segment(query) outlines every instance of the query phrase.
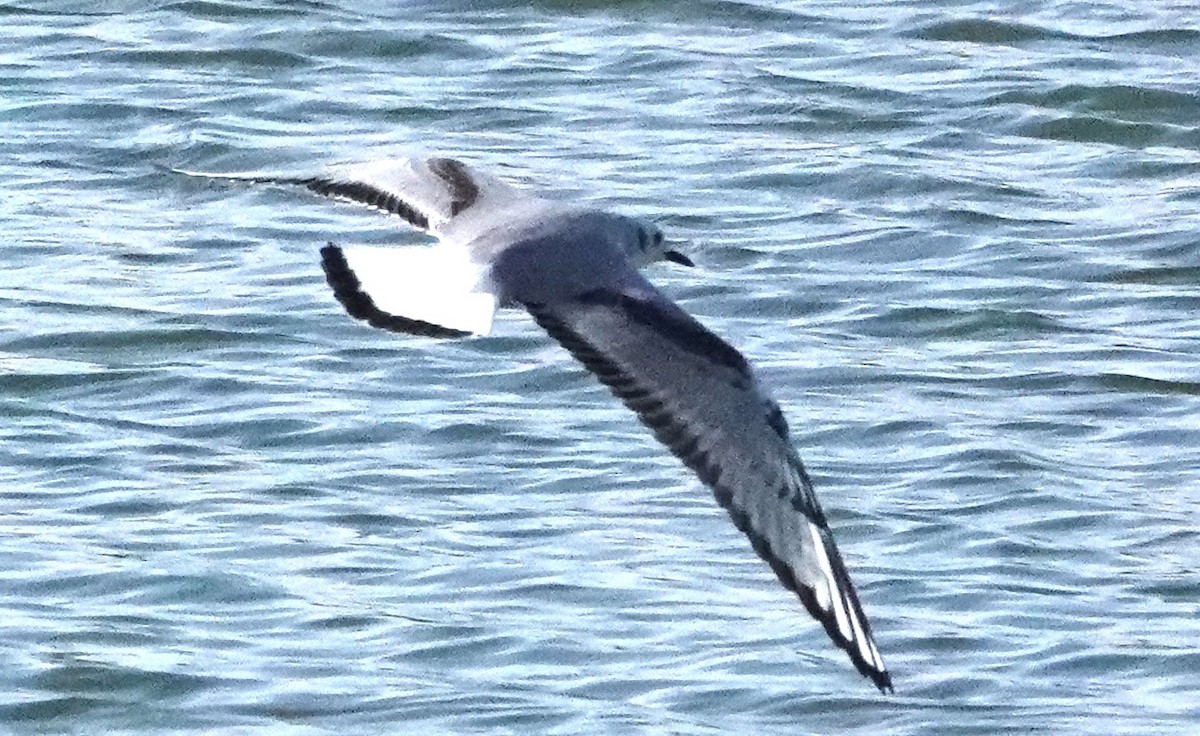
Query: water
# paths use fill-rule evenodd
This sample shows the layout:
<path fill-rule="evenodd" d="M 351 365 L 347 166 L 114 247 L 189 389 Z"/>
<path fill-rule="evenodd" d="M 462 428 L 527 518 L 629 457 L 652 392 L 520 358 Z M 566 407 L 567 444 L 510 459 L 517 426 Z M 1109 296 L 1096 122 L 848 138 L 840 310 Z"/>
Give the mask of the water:
<path fill-rule="evenodd" d="M 0 219 L 4 224 L 0 294 L 0 731 L 56 733 L 848 733 L 855 734 L 1200 733 L 1194 681 L 1200 668 L 1200 450 L 1200 85 L 1200 32 L 1191 3 L 772 3 L 766 2 L 278 3 L 254 2 L 11 3 L 0 6 Z M 162 168 L 303 170 L 405 150 L 457 155 L 530 187 L 656 219 L 702 267 L 655 269 L 651 277 L 751 358 L 784 407 L 895 676 L 895 696 L 877 694 L 779 586 L 698 483 L 522 313 L 503 316 L 493 338 L 454 342 L 392 336 L 352 322 L 324 287 L 315 251 L 327 242 L 420 242 L 387 218 L 296 192 L 184 180 Z"/>

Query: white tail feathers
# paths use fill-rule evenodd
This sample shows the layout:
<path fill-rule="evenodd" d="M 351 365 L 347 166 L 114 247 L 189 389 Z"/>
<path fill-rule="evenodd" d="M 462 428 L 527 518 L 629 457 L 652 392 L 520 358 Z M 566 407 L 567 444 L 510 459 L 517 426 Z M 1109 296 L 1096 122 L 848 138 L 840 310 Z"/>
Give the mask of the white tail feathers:
<path fill-rule="evenodd" d="M 472 261 L 464 249 L 445 245 L 388 247 L 359 246 L 344 248 L 329 244 L 321 252 L 327 278 L 337 297 L 352 316 L 368 321 L 373 326 L 402 332 L 435 336 L 487 335 L 490 331 L 497 303 L 484 269 Z"/>

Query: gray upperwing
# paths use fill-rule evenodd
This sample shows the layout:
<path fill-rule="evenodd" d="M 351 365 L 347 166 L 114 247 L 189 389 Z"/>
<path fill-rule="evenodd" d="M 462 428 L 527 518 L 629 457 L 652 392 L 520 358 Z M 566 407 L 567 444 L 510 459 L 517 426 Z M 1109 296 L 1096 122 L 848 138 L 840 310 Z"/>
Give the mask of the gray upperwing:
<path fill-rule="evenodd" d="M 743 356 L 643 280 L 635 291 L 595 290 L 568 301 L 545 304 L 525 304 L 538 323 L 630 407 L 661 441 L 706 483 L 760 556 L 768 562 L 786 587 L 793 590 L 838 646 L 846 651 L 859 671 L 883 691 L 892 690 L 891 679 L 875 645 L 868 622 L 805 471 L 790 442 L 788 429 L 777 404 L 763 392 Z"/>

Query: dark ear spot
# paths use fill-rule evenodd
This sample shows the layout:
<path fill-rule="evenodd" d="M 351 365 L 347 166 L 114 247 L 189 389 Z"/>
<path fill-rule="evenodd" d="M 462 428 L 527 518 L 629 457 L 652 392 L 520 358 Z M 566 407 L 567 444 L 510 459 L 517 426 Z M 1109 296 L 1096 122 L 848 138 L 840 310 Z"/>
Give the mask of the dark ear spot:
<path fill-rule="evenodd" d="M 657 248 L 662 245 L 664 238 L 662 231 L 655 229 L 653 237 L 654 244 Z"/>

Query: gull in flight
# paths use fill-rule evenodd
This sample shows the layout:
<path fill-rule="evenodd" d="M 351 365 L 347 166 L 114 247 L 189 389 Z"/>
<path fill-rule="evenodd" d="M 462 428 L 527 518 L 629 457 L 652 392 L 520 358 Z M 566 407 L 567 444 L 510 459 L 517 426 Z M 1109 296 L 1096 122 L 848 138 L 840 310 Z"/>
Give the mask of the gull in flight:
<path fill-rule="evenodd" d="M 327 282 L 350 315 L 381 329 L 435 337 L 487 335 L 498 306 L 519 306 L 629 407 L 663 444 L 705 483 L 758 553 L 864 675 L 882 691 L 892 692 L 892 680 L 873 639 L 872 631 L 806 471 L 790 441 L 788 426 L 779 408 L 740 353 L 692 317 L 641 275 L 639 268 L 662 259 L 691 267 L 691 260 L 668 245 L 660 228 L 638 219 L 536 197 L 451 158 L 405 158 L 334 168 L 312 177 L 179 172 L 195 176 L 297 185 L 328 197 L 364 204 L 401 218 L 439 240 L 433 245 L 386 247 L 328 245 L 320 251 Z"/>

